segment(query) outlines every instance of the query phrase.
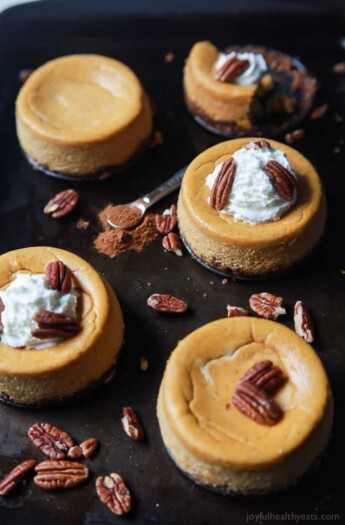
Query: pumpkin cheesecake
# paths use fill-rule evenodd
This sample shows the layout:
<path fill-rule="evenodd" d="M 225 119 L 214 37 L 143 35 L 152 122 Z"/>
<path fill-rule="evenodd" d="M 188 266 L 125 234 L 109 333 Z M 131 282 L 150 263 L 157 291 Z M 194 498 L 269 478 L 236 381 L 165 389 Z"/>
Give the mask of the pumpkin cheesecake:
<path fill-rule="evenodd" d="M 307 72 L 300 62 L 281 52 L 257 46 L 230 46 L 222 53 L 214 45 L 207 41 L 194 44 L 186 61 L 184 72 L 184 88 L 186 105 L 197 121 L 211 131 L 229 137 L 249 135 L 264 135 L 271 136 L 297 124 L 311 107 L 317 87 L 315 78 Z"/>
<path fill-rule="evenodd" d="M 256 318 L 238 317 L 212 322 L 196 330 L 179 342 L 169 359 L 160 388 L 157 411 L 162 438 L 168 453 L 177 466 L 199 485 L 226 494 L 232 493 L 249 494 L 264 493 L 284 489 L 299 480 L 319 459 L 328 443 L 333 417 L 333 401 L 326 373 L 314 349 L 291 330 L 275 322 Z"/>
<path fill-rule="evenodd" d="M 79 178 L 101 178 L 127 166 L 143 153 L 149 143 L 152 132 L 152 113 L 149 100 L 137 76 L 124 64 L 116 60 L 103 56 L 86 54 L 65 56 L 49 61 L 32 73 L 21 89 L 16 102 L 16 116 L 17 132 L 20 144 L 31 164 L 49 174 Z"/>
<path fill-rule="evenodd" d="M 124 325 L 121 311 L 117 298 L 109 285 L 86 261 L 67 251 L 49 247 L 35 247 L 16 250 L 0 255 L 0 400 L 26 406 L 43 406 L 61 403 L 90 389 L 112 372 L 123 340 Z"/>
<path fill-rule="evenodd" d="M 183 179 L 178 202 L 178 215 L 180 232 L 188 249 L 197 260 L 213 271 L 236 278 L 265 278 L 285 272 L 299 264 L 314 251 L 323 233 L 326 219 L 326 204 L 321 181 L 315 169 L 307 159 L 293 148 L 272 140 L 246 138 L 223 142 L 203 152 L 189 165 Z"/>

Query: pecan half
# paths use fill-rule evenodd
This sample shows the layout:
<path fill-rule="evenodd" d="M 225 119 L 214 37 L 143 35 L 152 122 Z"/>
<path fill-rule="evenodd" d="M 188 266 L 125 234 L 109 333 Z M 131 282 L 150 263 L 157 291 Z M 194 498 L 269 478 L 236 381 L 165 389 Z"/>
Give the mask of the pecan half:
<path fill-rule="evenodd" d="M 165 211 L 162 215 L 156 213 L 155 219 L 156 227 L 159 232 L 164 235 L 168 234 L 173 231 L 177 224 L 176 205 L 173 209 L 174 204 L 170 209 Z"/>
<path fill-rule="evenodd" d="M 130 407 L 123 407 L 123 417 L 121 421 L 122 426 L 125 432 L 129 437 L 135 441 L 140 441 L 144 439 L 144 432 L 143 427 L 139 418 L 135 411 Z"/>
<path fill-rule="evenodd" d="M 67 433 L 48 423 L 35 423 L 28 431 L 28 436 L 32 441 L 41 451 L 43 453 L 52 459 L 64 459 L 69 449 L 75 445 L 72 439 Z"/>
<path fill-rule="evenodd" d="M 236 390 L 232 397 L 232 401 L 235 407 L 243 414 L 257 423 L 270 426 L 275 424 L 282 418 L 282 411 L 275 401 L 263 390 L 248 382 L 242 382 L 237 385 Z"/>
<path fill-rule="evenodd" d="M 221 168 L 218 174 L 212 189 L 210 199 L 210 206 L 220 211 L 225 207 L 230 193 L 231 191 L 234 180 L 236 168 L 236 164 L 234 159 L 231 157 L 223 163 Z"/>
<path fill-rule="evenodd" d="M 80 446 L 76 445 L 69 449 L 67 453 L 67 457 L 73 459 L 80 459 L 82 456 L 83 458 L 83 452 Z"/>
<path fill-rule="evenodd" d="M 96 480 L 96 490 L 101 502 L 107 506 L 111 512 L 117 515 L 127 514 L 131 509 L 131 495 L 121 476 L 116 473 L 112 473 L 108 476 L 99 476 Z"/>
<path fill-rule="evenodd" d="M 270 161 L 265 164 L 263 169 L 269 178 L 271 182 L 282 199 L 287 201 L 292 200 L 296 183 L 294 178 L 292 174 L 285 168 L 281 164 L 276 161 Z"/>
<path fill-rule="evenodd" d="M 97 448 L 98 444 L 97 440 L 95 438 L 91 438 L 84 441 L 80 444 L 80 447 L 85 458 L 88 458 L 92 456 L 95 452 Z"/>
<path fill-rule="evenodd" d="M 249 302 L 251 309 L 260 316 L 267 319 L 271 319 L 276 320 L 280 314 L 281 315 L 286 314 L 286 310 L 281 306 L 283 302 L 283 298 L 266 292 L 261 292 L 263 293 L 254 294 L 250 297 Z"/>
<path fill-rule="evenodd" d="M 79 198 L 79 193 L 72 189 L 68 189 L 59 193 L 49 201 L 46 205 L 43 210 L 45 214 L 50 214 L 54 218 L 60 218 L 70 213 L 76 206 L 78 202 Z"/>
<path fill-rule="evenodd" d="M 258 139 L 260 140 L 255 141 L 255 147 L 261 149 L 267 147 L 267 148 L 271 148 L 270 143 L 264 139 Z"/>
<path fill-rule="evenodd" d="M 328 110 L 328 104 L 322 104 L 314 109 L 310 115 L 310 119 L 312 120 L 316 120 L 323 117 L 326 113 Z"/>
<path fill-rule="evenodd" d="M 35 468 L 37 475 L 33 478 L 36 485 L 45 490 L 69 489 L 82 483 L 88 478 L 89 472 L 88 468 L 84 465 L 80 463 L 63 460 L 58 461 L 54 460 L 50 460 L 39 463 Z"/>
<path fill-rule="evenodd" d="M 3 328 L 3 326 L 1 318 L 3 312 L 5 308 L 3 303 L 1 299 L 0 300 L 0 332 Z"/>
<path fill-rule="evenodd" d="M 35 459 L 31 459 L 23 462 L 19 464 L 11 470 L 9 474 L 1 481 L 0 486 L 0 496 L 6 496 L 16 488 L 16 487 L 23 478 L 37 463 Z"/>
<path fill-rule="evenodd" d="M 249 66 L 249 60 L 241 60 L 235 55 L 229 59 L 218 69 L 216 71 L 214 75 L 215 80 L 228 83 L 232 81 L 243 73 Z"/>
<path fill-rule="evenodd" d="M 294 307 L 294 320 L 295 330 L 298 335 L 303 338 L 306 342 L 311 343 L 314 341 L 314 331 L 312 319 L 309 312 L 306 310 L 302 301 L 297 301 Z"/>
<path fill-rule="evenodd" d="M 227 316 L 230 317 L 248 316 L 249 315 L 249 311 L 247 309 L 240 307 L 229 305 L 227 305 Z"/>
<path fill-rule="evenodd" d="M 281 369 L 277 367 L 273 366 L 272 361 L 268 360 L 264 360 L 253 365 L 244 375 L 240 381 L 240 383 L 248 382 L 264 390 L 268 393 L 274 393 L 283 384 L 284 380 L 283 373 Z"/>
<path fill-rule="evenodd" d="M 304 138 L 306 134 L 305 130 L 301 128 L 302 129 L 298 129 L 286 134 L 285 137 L 286 141 L 288 144 L 292 144 Z"/>
<path fill-rule="evenodd" d="M 170 295 L 166 294 L 152 294 L 147 301 L 147 305 L 155 310 L 160 312 L 175 313 L 181 313 L 185 312 L 188 308 L 187 303 L 180 299 Z"/>
<path fill-rule="evenodd" d="M 38 323 L 38 328 L 32 329 L 31 335 L 39 339 L 54 339 L 61 338 L 65 339 L 74 336 L 79 330 L 79 324 L 76 319 L 61 313 L 56 313 L 48 311 L 41 311 L 33 314 L 33 320 Z"/>
<path fill-rule="evenodd" d="M 67 266 L 61 261 L 55 261 L 48 264 L 45 271 L 45 277 L 51 289 L 59 291 L 66 293 L 70 292 L 72 284 L 71 272 Z"/>
<path fill-rule="evenodd" d="M 172 232 L 165 236 L 164 236 L 162 240 L 162 244 L 165 250 L 171 252 L 175 253 L 175 255 L 179 256 L 183 255 L 181 242 L 177 234 L 173 232 Z"/>

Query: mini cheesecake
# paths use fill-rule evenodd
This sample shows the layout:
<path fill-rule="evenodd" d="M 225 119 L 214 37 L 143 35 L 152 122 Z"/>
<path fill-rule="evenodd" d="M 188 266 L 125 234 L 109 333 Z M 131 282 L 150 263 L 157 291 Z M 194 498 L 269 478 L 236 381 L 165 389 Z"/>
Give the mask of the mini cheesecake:
<path fill-rule="evenodd" d="M 0 346 L 0 400 L 24 406 L 43 406 L 60 404 L 88 391 L 113 371 L 123 339 L 124 325 L 121 310 L 114 292 L 106 282 L 86 261 L 67 251 L 49 247 L 22 248 L 0 256 L 0 297 L 1 301 Z"/>
<path fill-rule="evenodd" d="M 184 69 L 184 88 L 186 105 L 197 121 L 211 131 L 229 137 L 263 135 L 271 136 L 296 125 L 311 108 L 317 87 L 315 78 L 307 72 L 300 62 L 281 52 L 256 46 L 231 46 L 223 54 L 210 42 L 205 41 L 196 43 L 191 50 Z"/>
<path fill-rule="evenodd" d="M 102 177 L 124 168 L 138 158 L 146 149 L 152 133 L 152 112 L 148 97 L 136 75 L 125 64 L 113 59 L 96 55 L 71 55 L 51 60 L 33 72 L 20 90 L 16 103 L 16 122 L 19 142 L 28 159 L 36 168 L 53 175 L 62 175 L 80 179 Z"/>
<path fill-rule="evenodd" d="M 320 458 L 329 440 L 333 415 L 333 401 L 326 373 L 314 349 L 291 330 L 275 322 L 256 318 L 238 317 L 215 321 L 196 330 L 179 342 L 169 359 L 160 388 L 157 411 L 162 438 L 168 453 L 178 467 L 198 484 L 224 494 L 258 494 L 284 489 L 299 480 Z M 275 383 L 271 382 L 274 373 Z"/>
<path fill-rule="evenodd" d="M 307 159 L 293 148 L 272 140 L 246 138 L 223 142 L 203 152 L 189 165 L 183 179 L 178 202 L 178 215 L 180 232 L 187 248 L 198 261 L 212 270 L 230 277 L 253 279 L 275 276 L 294 268 L 307 258 L 317 246 L 323 233 L 326 219 L 326 204 L 321 181 L 315 169 Z M 219 171 L 234 158 L 234 179 L 224 180 L 218 188 L 224 202 L 213 202 L 215 195 L 215 185 L 220 183 Z M 279 173 L 265 172 L 268 163 L 276 169 L 282 169 L 287 179 L 282 183 Z M 292 188 L 290 195 L 284 194 L 285 185 Z"/>

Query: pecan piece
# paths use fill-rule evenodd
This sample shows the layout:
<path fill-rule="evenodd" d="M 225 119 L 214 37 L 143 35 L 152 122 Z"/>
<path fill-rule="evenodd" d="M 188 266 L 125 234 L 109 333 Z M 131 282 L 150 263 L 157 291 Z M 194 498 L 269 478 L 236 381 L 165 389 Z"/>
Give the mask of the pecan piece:
<path fill-rule="evenodd" d="M 285 137 L 286 141 L 288 144 L 292 144 L 304 138 L 306 134 L 305 130 L 301 128 L 302 129 L 298 129 L 286 134 Z"/>
<path fill-rule="evenodd" d="M 16 488 L 16 487 L 23 478 L 37 463 L 35 459 L 31 459 L 23 462 L 19 464 L 11 470 L 9 474 L 1 481 L 0 486 L 0 496 L 6 496 Z"/>
<path fill-rule="evenodd" d="M 32 329 L 31 335 L 39 339 L 58 339 L 62 338 L 64 339 L 74 336 L 79 330 L 79 324 L 76 319 L 61 313 L 56 313 L 48 311 L 39 311 L 33 315 L 33 320 L 38 323 L 38 328 Z"/>
<path fill-rule="evenodd" d="M 3 326 L 1 318 L 3 312 L 5 308 L 3 303 L 0 297 L 0 332 L 3 328 Z"/>
<path fill-rule="evenodd" d="M 64 459 L 69 449 L 75 445 L 72 439 L 67 433 L 48 423 L 35 423 L 28 431 L 28 435 L 31 440 L 41 451 L 43 453 L 52 459 Z"/>
<path fill-rule="evenodd" d="M 71 273 L 68 267 L 61 261 L 55 261 L 48 264 L 45 271 L 45 277 L 51 289 L 59 291 L 66 293 L 70 292 L 72 284 Z"/>
<path fill-rule="evenodd" d="M 292 174 L 285 168 L 281 164 L 276 161 L 270 161 L 265 164 L 263 169 L 269 178 L 274 187 L 282 199 L 287 201 L 292 200 L 296 183 L 294 178 Z"/>
<path fill-rule="evenodd" d="M 282 418 L 282 411 L 275 401 L 263 390 L 248 382 L 242 382 L 237 385 L 236 390 L 232 397 L 232 401 L 235 407 L 243 414 L 259 424 L 267 425 L 271 426 L 277 423 Z"/>
<path fill-rule="evenodd" d="M 67 189 L 59 193 L 49 201 L 46 205 L 43 210 L 45 214 L 50 214 L 54 218 L 60 218 L 70 213 L 76 206 L 78 202 L 79 198 L 79 194 L 75 190 L 71 189 Z"/>
<path fill-rule="evenodd" d="M 162 244 L 165 250 L 171 252 L 175 253 L 175 255 L 179 256 L 183 255 L 181 242 L 177 234 L 173 232 L 172 232 L 165 236 L 164 236 L 162 240 Z"/>
<path fill-rule="evenodd" d="M 214 77 L 216 81 L 229 83 L 239 76 L 243 74 L 249 66 L 249 60 L 243 60 L 239 59 L 235 54 L 225 62 L 220 68 L 216 70 Z"/>
<path fill-rule="evenodd" d="M 270 143 L 264 139 L 260 139 L 256 141 L 255 140 L 255 144 L 256 148 L 262 149 L 266 147 L 269 148 L 271 148 Z"/>
<path fill-rule="evenodd" d="M 121 476 L 116 473 L 112 473 L 108 476 L 99 476 L 96 480 L 96 490 L 101 502 L 107 506 L 111 512 L 117 515 L 127 514 L 131 509 L 131 495 Z"/>
<path fill-rule="evenodd" d="M 121 422 L 123 429 L 128 436 L 135 441 L 142 441 L 144 438 L 144 432 L 143 427 L 139 418 L 135 411 L 130 407 L 123 407 L 123 417 L 121 420 Z"/>
<path fill-rule="evenodd" d="M 244 375 L 240 381 L 240 383 L 248 382 L 254 385 L 259 388 L 264 390 L 268 393 L 274 393 L 281 386 L 284 381 L 282 370 L 280 368 L 273 366 L 272 361 L 268 360 L 264 360 L 253 365 Z"/>
<path fill-rule="evenodd" d="M 80 446 L 81 449 L 84 457 L 87 458 L 91 457 L 95 452 L 97 448 L 98 444 L 97 440 L 94 438 L 89 438 L 81 443 Z"/>
<path fill-rule="evenodd" d="M 157 213 L 155 217 L 156 227 L 159 232 L 164 235 L 168 234 L 173 231 L 177 224 L 177 216 L 176 205 L 172 205 L 169 209 L 165 210 L 162 215 L 158 214 Z"/>
<path fill-rule="evenodd" d="M 310 115 L 310 119 L 312 120 L 316 120 L 323 117 L 326 113 L 328 110 L 328 104 L 322 104 L 314 109 Z"/>
<path fill-rule="evenodd" d="M 227 305 L 227 316 L 230 317 L 248 316 L 249 315 L 249 311 L 247 309 L 240 307 L 229 305 Z"/>
<path fill-rule="evenodd" d="M 35 468 L 37 473 L 34 479 L 36 485 L 45 490 L 69 489 L 82 483 L 88 478 L 89 472 L 88 468 L 84 465 L 80 463 L 63 460 L 50 460 L 39 463 Z"/>
<path fill-rule="evenodd" d="M 177 313 L 182 313 L 186 311 L 188 307 L 187 303 L 180 299 L 170 295 L 166 294 L 152 294 L 147 301 L 147 305 L 155 310 L 160 312 Z"/>
<path fill-rule="evenodd" d="M 80 446 L 76 445 L 69 449 L 67 453 L 67 457 L 73 459 L 80 459 L 82 456 L 83 458 L 83 452 Z"/>
<path fill-rule="evenodd" d="M 218 174 L 212 189 L 210 199 L 210 206 L 220 211 L 225 207 L 229 196 L 231 191 L 234 180 L 236 168 L 236 164 L 234 159 L 231 157 L 223 163 L 221 168 Z"/>
<path fill-rule="evenodd" d="M 251 309 L 260 316 L 267 319 L 271 319 L 276 320 L 280 314 L 281 315 L 286 314 L 286 310 L 281 306 L 283 302 L 283 298 L 266 292 L 261 292 L 263 293 L 254 294 L 250 297 L 249 302 Z"/>
<path fill-rule="evenodd" d="M 297 301 L 294 307 L 294 320 L 295 330 L 298 335 L 303 338 L 306 342 L 311 343 L 314 341 L 314 332 L 312 319 L 309 312 L 306 310 L 302 301 Z"/>

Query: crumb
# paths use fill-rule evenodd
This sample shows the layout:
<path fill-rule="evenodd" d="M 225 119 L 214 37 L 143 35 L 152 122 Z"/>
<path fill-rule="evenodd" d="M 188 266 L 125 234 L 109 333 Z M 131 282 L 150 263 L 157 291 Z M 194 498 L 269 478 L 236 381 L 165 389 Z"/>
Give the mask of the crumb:
<path fill-rule="evenodd" d="M 208 294 L 207 293 L 203 293 L 203 297 L 206 298 L 208 297 Z"/>
<path fill-rule="evenodd" d="M 85 220 L 81 218 L 77 221 L 76 225 L 77 229 L 85 230 L 89 227 L 90 223 L 90 222 Z"/>
<path fill-rule="evenodd" d="M 152 283 L 151 282 L 147 282 L 147 285 L 148 287 L 152 287 Z"/>
<path fill-rule="evenodd" d="M 159 503 L 156 503 L 156 507 L 159 507 L 160 506 Z"/>
<path fill-rule="evenodd" d="M 337 113 L 334 116 L 334 120 L 339 123 L 343 122 L 343 117 Z"/>
<path fill-rule="evenodd" d="M 336 74 L 344 74 L 345 72 L 345 62 L 340 62 L 333 65 L 332 72 Z"/>
<path fill-rule="evenodd" d="M 209 284 L 213 286 L 215 284 L 214 281 L 210 280 L 212 281 L 209 281 Z"/>
<path fill-rule="evenodd" d="M 27 79 L 28 79 L 32 72 L 32 70 L 30 69 L 24 69 L 20 71 L 18 76 L 19 80 L 21 83 L 25 83 Z"/>
<path fill-rule="evenodd" d="M 225 408 L 227 411 L 230 407 L 230 403 L 228 401 L 225 406 Z"/>
<path fill-rule="evenodd" d="M 345 275 L 345 269 L 342 269 L 340 270 L 341 274 Z"/>
<path fill-rule="evenodd" d="M 335 147 L 333 150 L 333 151 L 335 154 L 339 154 L 341 151 L 342 150 L 338 147 Z"/>
<path fill-rule="evenodd" d="M 164 140 L 161 131 L 155 131 L 152 137 L 150 144 L 149 143 L 149 148 L 152 149 L 157 146 L 163 144 Z"/>
<path fill-rule="evenodd" d="M 175 56 L 173 52 L 168 52 L 164 57 L 164 62 L 166 63 L 170 63 L 174 61 Z"/>
<path fill-rule="evenodd" d="M 223 278 L 225 279 L 222 279 L 221 283 L 223 284 L 221 285 L 225 285 L 229 284 L 229 280 L 227 278 Z"/>
<path fill-rule="evenodd" d="M 304 129 L 300 128 L 302 129 L 298 129 L 286 134 L 285 137 L 285 139 L 288 144 L 292 144 L 304 138 L 306 133 Z"/>
<path fill-rule="evenodd" d="M 149 367 L 149 362 L 145 357 L 141 357 L 140 360 L 140 367 L 142 371 L 147 371 L 147 370 Z"/>
<path fill-rule="evenodd" d="M 320 118 L 324 116 L 328 110 L 328 106 L 326 103 L 315 108 L 310 115 L 310 119 L 313 120 L 319 119 Z"/>

